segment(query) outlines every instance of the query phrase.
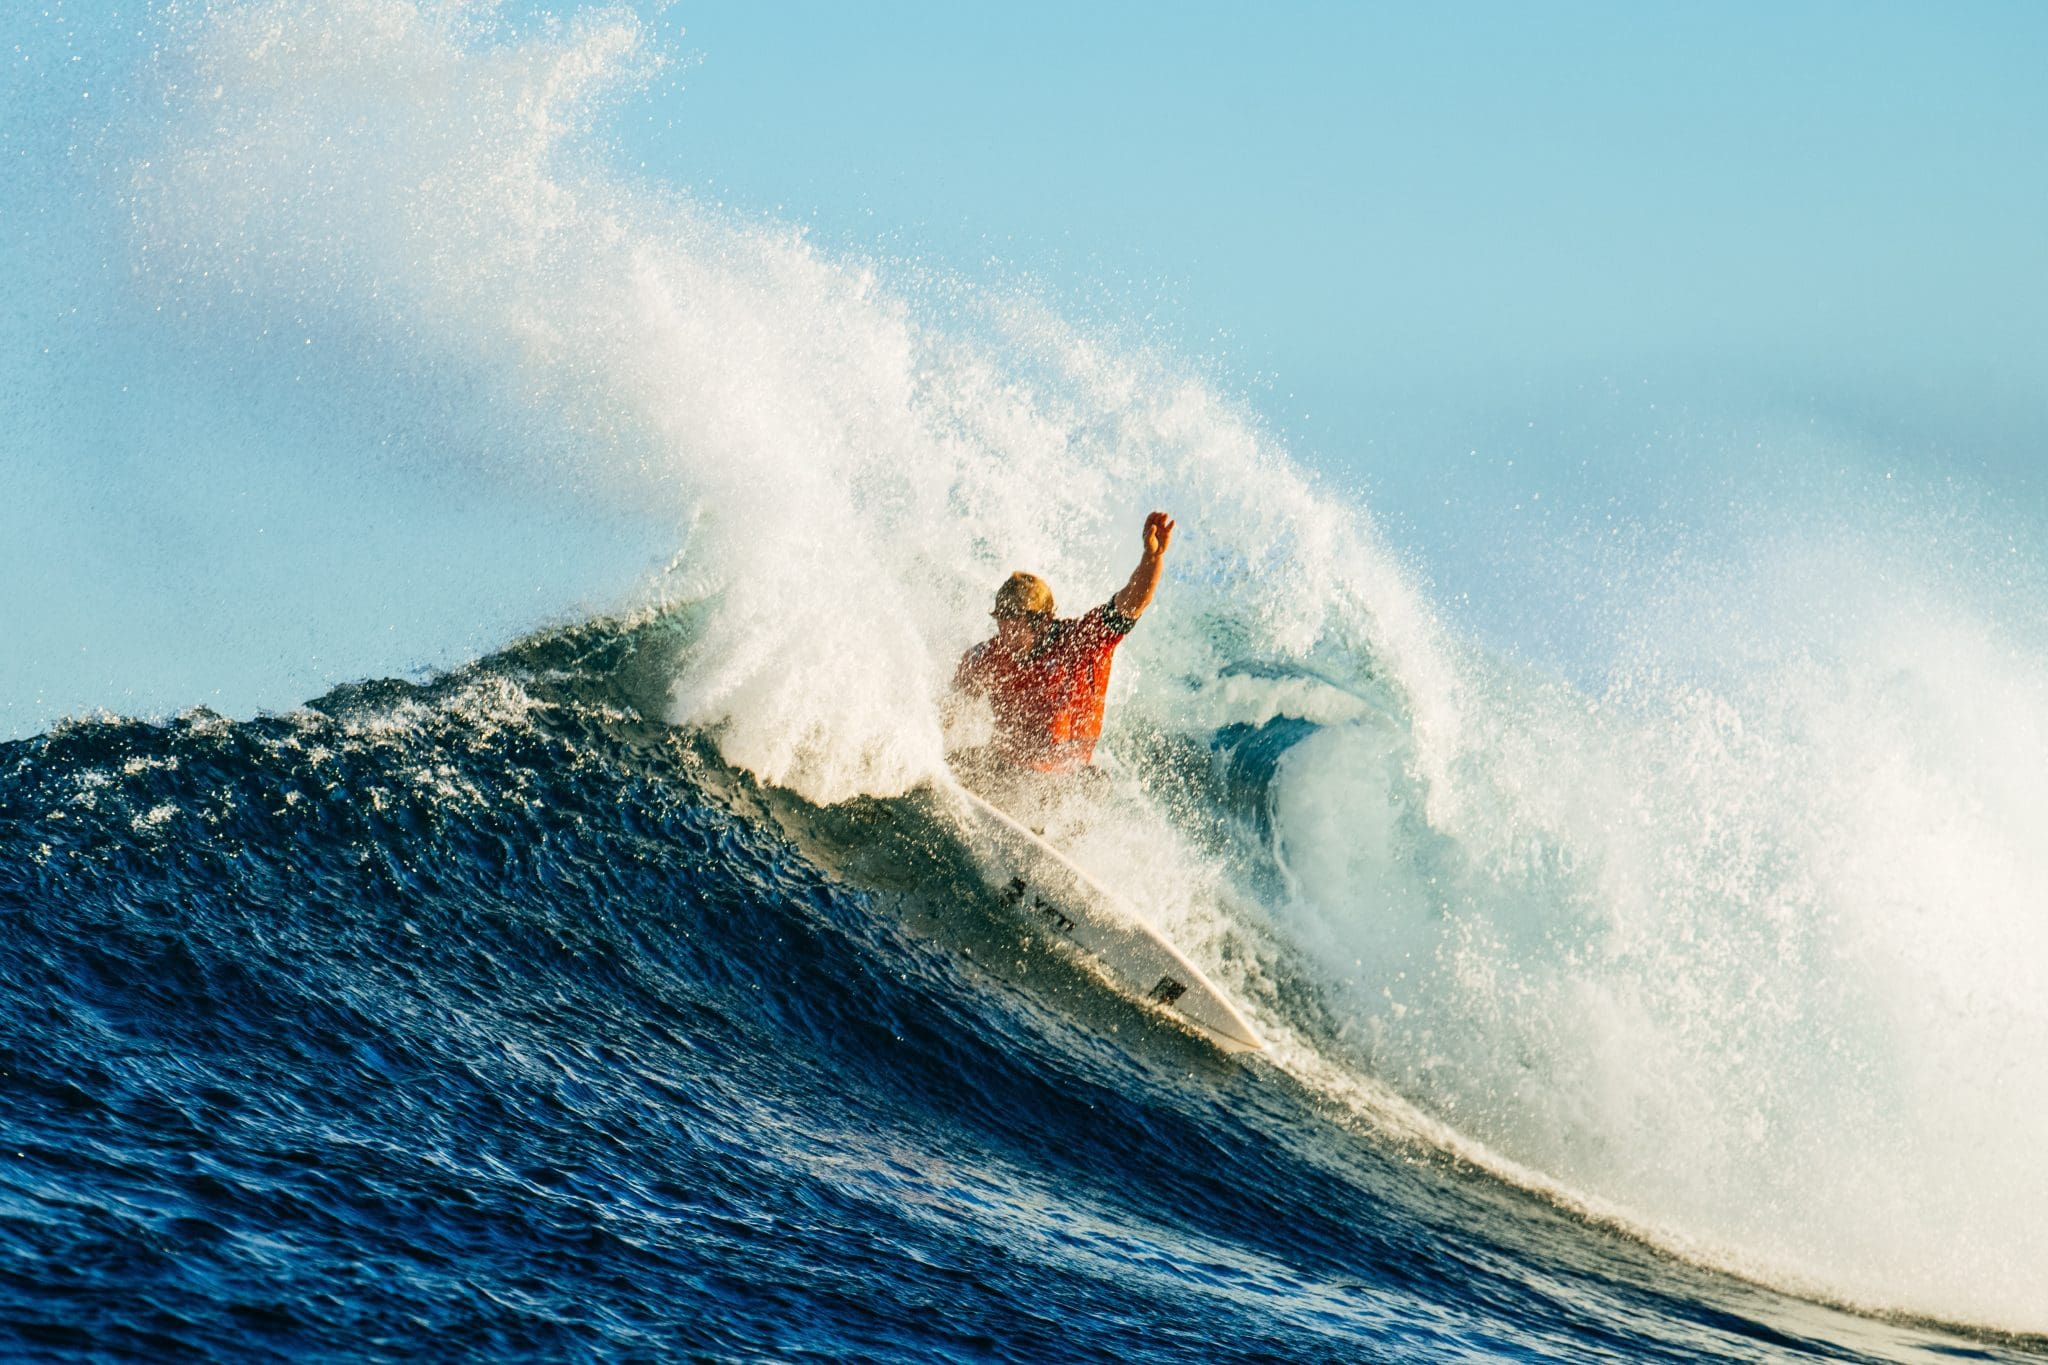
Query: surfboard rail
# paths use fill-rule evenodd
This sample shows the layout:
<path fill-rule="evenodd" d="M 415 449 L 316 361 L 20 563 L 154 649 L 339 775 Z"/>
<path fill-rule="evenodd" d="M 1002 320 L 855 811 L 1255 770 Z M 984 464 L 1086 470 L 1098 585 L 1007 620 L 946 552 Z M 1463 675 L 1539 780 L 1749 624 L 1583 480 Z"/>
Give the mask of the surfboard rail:
<path fill-rule="evenodd" d="M 1262 1050 L 1265 1045 L 1257 1032 L 1222 991 L 1175 946 L 1118 897 L 1077 866 L 1050 843 L 958 781 L 938 784 L 951 799 L 970 846 L 988 881 L 1001 898 L 1089 956 L 1121 991 L 1168 1013 L 1229 1054 Z"/>

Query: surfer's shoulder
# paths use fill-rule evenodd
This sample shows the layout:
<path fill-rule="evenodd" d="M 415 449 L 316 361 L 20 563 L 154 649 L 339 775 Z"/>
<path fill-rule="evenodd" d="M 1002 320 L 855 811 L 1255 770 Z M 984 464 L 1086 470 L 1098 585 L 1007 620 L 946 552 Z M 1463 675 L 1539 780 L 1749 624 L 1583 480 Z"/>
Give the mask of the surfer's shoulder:
<path fill-rule="evenodd" d="M 1138 618 L 1119 611 L 1113 599 L 1092 609 L 1072 623 L 1075 628 L 1116 638 L 1126 636 L 1135 628 Z"/>

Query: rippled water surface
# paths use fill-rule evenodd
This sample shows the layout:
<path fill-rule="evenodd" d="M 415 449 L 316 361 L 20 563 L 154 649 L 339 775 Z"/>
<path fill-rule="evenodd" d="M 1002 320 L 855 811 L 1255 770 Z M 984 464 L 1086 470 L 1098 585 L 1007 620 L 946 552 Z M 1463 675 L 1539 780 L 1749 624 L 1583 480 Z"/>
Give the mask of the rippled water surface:
<path fill-rule="evenodd" d="M 982 967 L 1024 935 L 968 876 L 938 876 L 939 899 L 861 888 L 800 855 L 781 814 L 688 734 L 637 718 L 622 683 L 640 636 L 604 626 L 430 685 L 353 688 L 291 715 L 233 724 L 202 712 L 165 724 L 89 720 L 0 751 L 0 981 L 4 981 L 0 1332 L 19 1355 L 151 1358 L 604 1357 L 988 1359 L 1911 1359 L 1960 1352 L 2017 1360 L 2027 1351 L 1847 1317 L 1694 1271 L 1422 1149 L 1372 1133 L 1263 1062 L 1230 1063 L 1057 961 Z M 935 865 L 964 869 L 941 830 L 912 831 Z M 915 812 L 874 808 L 873 819 L 915 826 Z"/>

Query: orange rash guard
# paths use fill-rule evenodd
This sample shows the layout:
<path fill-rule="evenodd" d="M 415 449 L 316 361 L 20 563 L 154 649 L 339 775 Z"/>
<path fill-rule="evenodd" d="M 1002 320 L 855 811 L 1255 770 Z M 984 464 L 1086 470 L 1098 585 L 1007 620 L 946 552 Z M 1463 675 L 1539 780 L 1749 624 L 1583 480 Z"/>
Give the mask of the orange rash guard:
<path fill-rule="evenodd" d="M 1101 730 L 1105 697 L 1114 650 L 1136 623 L 1107 603 L 1078 618 L 1053 621 L 1026 658 L 1013 658 L 992 639 L 972 648 L 961 658 L 953 684 L 961 691 L 990 697 L 995 719 L 995 751 L 1002 759 L 1040 771 L 1063 772 L 1088 767 Z"/>

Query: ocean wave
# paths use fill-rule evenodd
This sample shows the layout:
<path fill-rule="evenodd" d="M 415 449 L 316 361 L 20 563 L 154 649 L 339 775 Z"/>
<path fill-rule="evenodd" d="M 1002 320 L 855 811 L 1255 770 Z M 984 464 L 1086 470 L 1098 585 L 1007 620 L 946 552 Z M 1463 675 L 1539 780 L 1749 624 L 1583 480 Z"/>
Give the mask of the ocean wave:
<path fill-rule="evenodd" d="M 59 1282 L 8 1280 L 3 1330 L 40 1349 L 235 1356 L 256 1339 L 290 1353 L 376 1355 L 437 1351 L 978 1352 L 1136 1358 L 1303 1356 L 1357 1350 L 1394 1358 L 1440 1358 L 1446 1336 L 1539 1355 L 1596 1332 L 1630 1350 L 1748 1358 L 1803 1341 L 1890 1358 L 1939 1340 L 1916 1327 L 1860 1323 L 1677 1266 L 1432 1154 L 1429 1129 L 1354 1128 L 1368 1111 L 1263 1063 L 1232 1064 L 1021 933 L 931 812 L 900 798 L 817 807 L 723 762 L 713 737 L 648 716 L 692 631 L 674 614 L 546 632 L 439 680 L 352 685 L 287 714 L 234 723 L 201 710 L 163 723 L 88 718 L 0 750 L 0 901 L 11 925 L 4 952 L 8 1245 L 67 1270 Z M 1306 1033 L 1310 1025 L 1281 980 L 1257 1002 Z M 1130 1319 L 1183 1327 L 1132 1341 Z"/>
<path fill-rule="evenodd" d="M 2038 1331 L 2048 1212 L 2031 1164 L 2047 1125 L 2039 781 L 2048 659 L 2034 615 L 1930 558 L 1855 540 L 1752 548 L 1712 590 L 1637 605 L 1648 638 L 1603 681 L 1575 686 L 1460 638 L 1360 505 L 1327 489 L 1230 400 L 1173 357 L 1094 336 L 1034 300 L 846 255 L 616 174 L 597 144 L 602 110 L 661 59 L 644 24 L 618 11 L 507 38 L 468 9 L 389 0 L 258 0 L 168 16 L 123 187 L 137 285 L 217 347 L 290 321 L 296 344 L 337 340 L 403 406 L 416 369 L 456 378 L 476 411 L 526 414 L 470 476 L 556 480 L 673 525 L 674 562 L 644 585 L 645 615 L 544 633 L 437 681 L 356 684 L 282 717 L 77 722 L 9 750 L 13 908 L 85 943 L 102 930 L 140 938 L 117 960 L 62 969 L 119 994 L 161 978 L 138 1020 L 220 996 L 252 1023 L 267 993 L 357 1039 L 445 1020 L 480 1051 L 426 1070 L 524 1086 L 520 1120 L 574 1100 L 543 1084 L 534 1028 L 384 964 L 312 1002 L 286 992 L 289 963 L 367 962 L 401 944 L 452 954 L 481 926 L 474 983 L 516 960 L 538 1018 L 558 984 L 530 951 L 614 980 L 637 907 L 690 896 L 700 879 L 785 938 L 720 940 L 703 956 L 674 920 L 660 938 L 685 981 L 745 980 L 792 1013 L 751 1027 L 765 1048 L 869 1025 L 851 982 L 937 973 L 949 982 L 889 1006 L 888 1036 L 919 1034 L 933 1092 L 993 1084 L 994 1052 L 945 1070 L 983 1027 L 1033 1057 L 1087 1049 L 1027 992 L 992 1024 L 953 956 L 866 928 L 864 893 L 932 884 L 974 899 L 948 865 L 860 863 L 865 817 L 933 839 L 901 805 L 946 762 L 938 699 L 1001 574 L 1028 563 L 1073 603 L 1118 582 L 1143 508 L 1171 506 L 1184 527 L 1160 605 L 1119 654 L 1105 754 L 1117 781 L 1066 816 L 1060 840 L 1253 1009 L 1280 1074 L 1349 1114 L 1715 1266 L 1868 1309 Z M 765 1049 L 732 1048 L 687 1073 L 726 1101 L 701 1126 L 725 1161 L 787 1141 L 739 1083 Z M 177 903 L 235 900 L 236 949 L 214 963 L 175 929 Z M 839 943 L 825 1008 L 793 1001 L 796 940 Z M 1033 1176 L 992 1201 L 1017 1210 L 1054 1182 Z M 1119 1060 L 1090 1051 L 1079 1076 L 1130 1078 Z M 736 1013 L 723 985 L 683 1011 Z M 16 980 L 53 980 L 50 942 Z M 441 898 L 433 927 L 407 915 L 416 897 Z M 71 985 L 72 1013 L 88 1027 L 92 986 Z M 1003 1177 L 960 1158 L 961 1188 Z M 677 1025 L 664 1065 L 693 1046 Z"/>

